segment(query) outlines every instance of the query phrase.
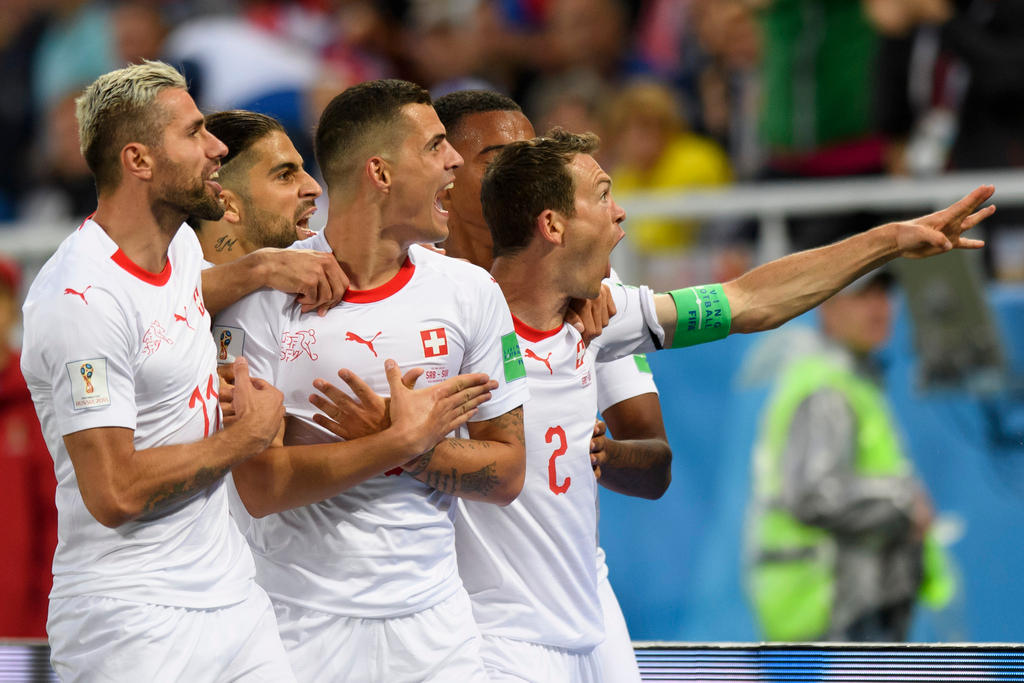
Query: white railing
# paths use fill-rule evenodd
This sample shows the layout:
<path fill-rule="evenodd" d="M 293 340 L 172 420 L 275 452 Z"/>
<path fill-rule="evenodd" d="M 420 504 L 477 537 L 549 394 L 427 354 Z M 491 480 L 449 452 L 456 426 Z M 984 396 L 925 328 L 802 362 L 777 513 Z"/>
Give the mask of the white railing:
<path fill-rule="evenodd" d="M 832 179 L 747 183 L 689 192 L 663 191 L 632 194 L 618 198 L 630 217 L 667 217 L 703 220 L 729 218 L 756 218 L 759 223 L 759 260 L 765 260 L 790 252 L 785 219 L 794 217 L 865 210 L 899 213 L 907 212 L 908 217 L 918 212 L 940 209 L 982 184 L 996 185 L 995 204 L 1009 206 L 1024 206 L 1024 171 L 991 170 L 981 172 L 953 173 L 927 178 L 859 177 Z"/>

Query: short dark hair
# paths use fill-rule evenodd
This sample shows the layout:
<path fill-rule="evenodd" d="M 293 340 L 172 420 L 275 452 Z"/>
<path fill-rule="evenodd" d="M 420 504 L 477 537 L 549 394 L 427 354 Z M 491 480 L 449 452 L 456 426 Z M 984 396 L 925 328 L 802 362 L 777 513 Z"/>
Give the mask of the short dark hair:
<path fill-rule="evenodd" d="M 447 94 L 437 99 L 434 103 L 434 108 L 448 135 L 455 135 L 463 118 L 472 114 L 496 111 L 507 111 L 522 112 L 521 107 L 511 98 L 498 92 L 483 90 L 462 90 Z"/>
<path fill-rule="evenodd" d="M 594 133 L 572 134 L 558 127 L 542 137 L 508 144 L 499 152 L 487 169 L 482 180 L 481 195 L 484 216 L 492 234 L 494 257 L 512 254 L 526 247 L 532 238 L 534 220 L 544 211 L 550 209 L 558 211 L 569 217 L 575 215 L 575 185 L 569 166 L 577 154 L 592 154 L 599 146 L 599 139 Z"/>
<path fill-rule="evenodd" d="M 272 132 L 285 132 L 283 125 L 276 119 L 265 114 L 244 110 L 227 110 L 213 113 L 205 116 L 205 124 L 207 129 L 227 146 L 228 152 L 221 160 L 222 167 L 226 166 L 233 160 Z"/>
<path fill-rule="evenodd" d="M 321 115 L 315 134 L 315 157 L 327 184 L 347 184 L 365 159 L 375 154 L 390 151 L 401 138 L 401 129 L 395 129 L 395 124 L 401 121 L 403 107 L 410 104 L 432 104 L 429 92 L 417 84 L 397 79 L 386 79 L 366 82 L 350 87 L 332 99 Z"/>

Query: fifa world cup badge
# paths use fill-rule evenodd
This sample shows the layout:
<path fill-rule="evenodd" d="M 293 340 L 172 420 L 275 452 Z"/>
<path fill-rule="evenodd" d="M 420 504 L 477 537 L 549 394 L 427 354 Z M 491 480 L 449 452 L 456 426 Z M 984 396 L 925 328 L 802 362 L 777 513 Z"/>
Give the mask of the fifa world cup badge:
<path fill-rule="evenodd" d="M 85 394 L 92 394 L 94 391 L 94 387 L 91 381 L 93 374 L 93 367 L 91 363 L 85 363 L 81 365 L 80 372 L 85 384 Z"/>
<path fill-rule="evenodd" d="M 228 359 L 228 353 L 227 349 L 231 342 L 232 335 L 230 330 L 224 329 L 219 336 L 219 348 L 218 359 L 223 361 Z"/>

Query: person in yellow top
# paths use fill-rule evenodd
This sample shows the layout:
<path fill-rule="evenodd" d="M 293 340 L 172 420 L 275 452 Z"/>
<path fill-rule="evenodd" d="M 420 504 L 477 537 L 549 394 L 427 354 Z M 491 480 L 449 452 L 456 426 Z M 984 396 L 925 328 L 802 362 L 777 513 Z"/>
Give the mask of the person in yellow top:
<path fill-rule="evenodd" d="M 697 135 L 688 129 L 675 97 L 668 87 L 654 81 L 639 81 L 625 88 L 610 104 L 608 116 L 608 130 L 612 143 L 613 165 L 611 173 L 618 193 L 623 194 L 635 191 L 670 189 L 682 190 L 695 187 L 722 185 L 732 182 L 733 175 L 726 153 L 714 140 Z M 629 233 L 635 249 L 643 254 L 690 247 L 696 240 L 699 227 L 695 221 L 666 218 L 631 219 Z"/>

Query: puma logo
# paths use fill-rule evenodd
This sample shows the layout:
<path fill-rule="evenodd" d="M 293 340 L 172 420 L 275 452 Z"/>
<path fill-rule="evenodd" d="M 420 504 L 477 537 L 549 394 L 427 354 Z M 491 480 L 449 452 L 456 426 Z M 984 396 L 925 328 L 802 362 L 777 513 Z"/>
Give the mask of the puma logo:
<path fill-rule="evenodd" d="M 546 357 L 542 358 L 537 355 L 530 349 L 526 348 L 523 353 L 524 356 L 538 361 L 544 364 L 549 370 L 549 374 L 553 375 L 553 371 L 549 362 L 551 352 L 548 353 Z"/>
<path fill-rule="evenodd" d="M 92 287 L 90 285 L 80 292 L 75 290 L 71 288 L 65 288 L 64 295 L 73 294 L 81 298 L 84 303 L 88 306 L 88 302 L 85 296 L 86 291 Z"/>
<path fill-rule="evenodd" d="M 380 331 L 367 341 L 352 332 L 347 332 L 345 339 L 347 341 L 354 341 L 366 345 L 371 351 L 376 358 L 378 355 L 373 346 L 373 342 L 381 333 Z"/>
<path fill-rule="evenodd" d="M 183 311 L 186 315 L 180 315 L 176 313 L 173 314 L 174 320 L 184 322 L 189 329 L 194 329 L 189 322 L 187 315 L 187 305 L 183 307 Z"/>

